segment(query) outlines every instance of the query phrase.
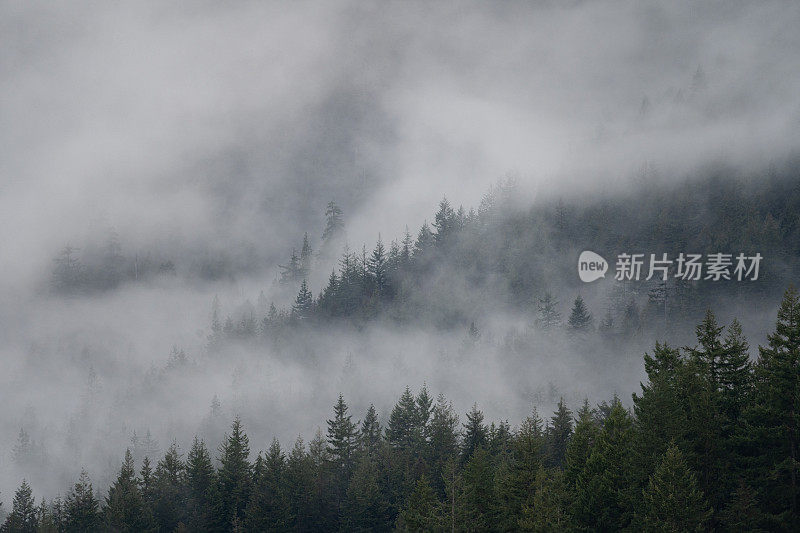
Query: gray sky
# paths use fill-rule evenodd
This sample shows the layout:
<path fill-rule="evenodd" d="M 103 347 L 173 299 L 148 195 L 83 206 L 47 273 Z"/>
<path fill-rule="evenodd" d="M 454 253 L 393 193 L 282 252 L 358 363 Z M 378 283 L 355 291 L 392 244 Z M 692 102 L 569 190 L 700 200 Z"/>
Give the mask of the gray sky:
<path fill-rule="evenodd" d="M 130 248 L 169 238 L 189 248 L 251 244 L 281 254 L 306 230 L 318 239 L 324 204 L 333 197 L 347 209 L 351 240 L 373 242 L 378 231 L 393 237 L 431 215 L 438 197 L 447 194 L 456 203 L 475 204 L 490 183 L 512 173 L 535 194 L 560 184 L 568 190 L 621 183 L 645 167 L 667 180 L 689 171 L 700 161 L 724 159 L 735 164 L 761 164 L 794 149 L 800 122 L 800 39 L 796 30 L 800 6 L 790 2 L 598 2 L 283 3 L 107 4 L 3 3 L 0 39 L 0 231 L 10 286 L 32 283 L 48 271 L 54 249 L 81 238 L 93 220 L 102 219 L 116 228 Z"/>

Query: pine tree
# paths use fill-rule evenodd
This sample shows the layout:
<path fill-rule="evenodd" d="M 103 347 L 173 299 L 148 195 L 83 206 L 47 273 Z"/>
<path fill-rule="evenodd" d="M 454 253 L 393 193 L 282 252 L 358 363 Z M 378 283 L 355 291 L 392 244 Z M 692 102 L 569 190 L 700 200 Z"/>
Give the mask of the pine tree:
<path fill-rule="evenodd" d="M 482 412 L 477 408 L 477 404 L 474 404 L 470 412 L 466 413 L 467 423 L 463 425 L 464 429 L 464 436 L 462 446 L 462 453 L 461 457 L 462 463 L 466 463 L 477 449 L 486 447 L 488 435 L 486 426 L 483 424 L 484 416 Z"/>
<path fill-rule="evenodd" d="M 7 517 L 1 529 L 5 532 L 24 533 L 36 533 L 39 523 L 35 501 L 32 495 L 32 491 L 26 480 L 23 480 L 20 486 L 15 493 L 13 500 L 11 513 Z"/>
<path fill-rule="evenodd" d="M 379 422 L 377 413 L 373 404 L 370 404 L 361 426 L 359 434 L 359 440 L 361 449 L 367 456 L 375 456 L 380 446 L 381 440 L 382 429 Z"/>
<path fill-rule="evenodd" d="M 417 261 L 421 260 L 427 253 L 434 243 L 434 236 L 427 222 L 424 222 L 419 232 L 414 245 L 413 254 L 413 258 Z"/>
<path fill-rule="evenodd" d="M 379 531 L 385 529 L 389 522 L 389 506 L 379 486 L 379 474 L 377 464 L 374 460 L 364 457 L 358 464 L 349 483 L 343 508 L 344 513 L 342 523 L 343 530 L 350 531 Z"/>
<path fill-rule="evenodd" d="M 334 407 L 334 418 L 327 421 L 328 427 L 327 438 L 328 446 L 328 450 L 335 465 L 338 471 L 347 479 L 352 471 L 354 463 L 354 454 L 357 448 L 357 425 L 351 420 L 352 416 L 348 414 L 348 407 L 345 402 L 341 393 Z"/>
<path fill-rule="evenodd" d="M 774 528 L 797 529 L 800 525 L 798 502 L 800 495 L 800 483 L 798 469 L 800 462 L 800 374 L 800 301 L 796 288 L 790 287 L 785 293 L 779 309 L 775 331 L 768 336 L 768 346 L 759 346 L 759 358 L 754 370 L 755 383 L 754 398 L 744 417 L 746 422 L 741 437 L 743 449 L 749 468 L 750 485 L 758 490 L 757 498 L 774 522 Z"/>
<path fill-rule="evenodd" d="M 558 305 L 558 301 L 553 297 L 551 293 L 547 292 L 538 302 L 537 306 L 538 310 L 538 316 L 536 323 L 539 328 L 546 331 L 551 330 L 559 326 L 561 322 L 561 315 L 557 309 Z"/>
<path fill-rule="evenodd" d="M 442 518 L 440 514 L 441 505 L 427 477 L 423 474 L 418 480 L 413 491 L 410 495 L 398 519 L 398 530 L 418 532 L 439 530 L 442 525 Z"/>
<path fill-rule="evenodd" d="M 578 295 L 575 300 L 568 321 L 568 329 L 573 332 L 586 332 L 591 330 L 593 320 L 591 315 L 588 310 L 582 297 Z"/>
<path fill-rule="evenodd" d="M 578 412 L 577 421 L 574 432 L 567 446 L 564 461 L 564 481 L 571 490 L 577 481 L 578 477 L 585 467 L 598 436 L 600 429 L 595 418 L 595 413 L 590 407 L 587 398 Z"/>
<path fill-rule="evenodd" d="M 386 294 L 388 287 L 388 283 L 387 260 L 384 246 L 379 235 L 376 246 L 371 255 L 367 264 L 369 273 L 371 277 L 375 290 L 379 296 Z"/>
<path fill-rule="evenodd" d="M 632 418 L 617 399 L 613 404 L 595 446 L 575 484 L 575 495 L 572 507 L 572 514 L 580 528 L 603 531 L 618 531 L 623 529 L 629 524 L 631 517 L 631 495 L 627 492 L 632 489 L 628 475 L 631 447 L 633 437 Z"/>
<path fill-rule="evenodd" d="M 154 479 L 155 494 L 153 504 L 153 511 L 156 522 L 162 530 L 174 531 L 180 523 L 186 525 L 185 511 L 186 507 L 185 494 L 185 467 L 178 451 L 177 443 L 173 442 L 165 455 L 156 467 Z"/>
<path fill-rule="evenodd" d="M 456 222 L 456 215 L 446 198 L 443 198 L 439 204 L 439 209 L 436 214 L 433 225 L 435 230 L 434 239 L 435 246 L 443 246 L 447 241 L 449 236 L 457 229 Z"/>
<path fill-rule="evenodd" d="M 331 201 L 327 204 L 325 213 L 326 219 L 326 226 L 323 232 L 322 237 L 324 245 L 328 245 L 333 241 L 342 236 L 344 231 L 343 212 L 334 201 Z"/>
<path fill-rule="evenodd" d="M 293 248 L 289 263 L 286 265 L 279 265 L 281 272 L 281 276 L 280 280 L 282 284 L 288 284 L 295 283 L 303 278 L 303 271 L 301 262 L 295 249 Z"/>
<path fill-rule="evenodd" d="M 386 430 L 386 435 L 388 443 L 398 449 L 407 451 L 412 449 L 419 437 L 417 434 L 417 421 L 418 417 L 416 401 L 409 388 L 407 387 L 394 407 L 391 412 Z"/>
<path fill-rule="evenodd" d="M 540 468 L 536 475 L 533 485 L 534 496 L 530 505 L 525 505 L 522 510 L 522 515 L 518 522 L 518 527 L 525 531 L 548 532 L 569 531 L 573 529 L 569 509 L 569 493 L 564 480 L 563 472 L 559 469 L 552 469 Z"/>
<path fill-rule="evenodd" d="M 139 482 L 136 476 L 133 456 L 130 450 L 126 450 L 123 462 L 116 480 L 109 489 L 104 510 L 104 519 L 109 528 L 116 531 L 124 531 L 137 532 L 149 530 L 152 526 L 152 518 L 149 514 L 139 488 Z"/>
<path fill-rule="evenodd" d="M 291 528 L 292 522 L 288 488 L 286 484 L 286 460 L 278 441 L 274 439 L 264 457 L 259 454 L 254 470 L 254 487 L 246 512 L 245 528 L 250 531 L 284 531 Z"/>
<path fill-rule="evenodd" d="M 73 487 L 67 496 L 64 505 L 64 514 L 63 523 L 65 531 L 79 531 L 84 532 L 96 531 L 100 528 L 101 520 L 98 500 L 95 498 L 89 477 L 85 470 L 82 470 L 79 480 Z"/>
<path fill-rule="evenodd" d="M 301 284 L 298 294 L 292 307 L 293 316 L 300 319 L 306 319 L 310 317 L 313 309 L 313 298 L 311 293 L 308 289 L 306 280 L 304 279 Z"/>
<path fill-rule="evenodd" d="M 549 459 L 551 465 L 561 467 L 563 464 L 568 444 L 572 435 L 572 413 L 565 405 L 562 397 L 559 401 L 557 408 L 552 417 L 550 425 L 548 429 Z"/>
<path fill-rule="evenodd" d="M 444 485 L 442 474 L 445 463 L 456 458 L 459 452 L 458 439 L 458 433 L 459 419 L 451 404 L 446 401 L 444 395 L 440 394 L 437 398 L 436 404 L 433 406 L 431 420 L 428 427 L 428 445 L 426 449 L 426 462 L 431 470 L 431 480 L 434 487 L 441 495 L 444 490 Z"/>
<path fill-rule="evenodd" d="M 243 521 L 246 506 L 250 497 L 252 482 L 252 469 L 249 460 L 250 451 L 248 438 L 243 429 L 240 419 L 237 415 L 232 425 L 230 434 L 225 436 L 223 443 L 219 447 L 219 457 L 220 465 L 216 479 L 216 502 L 214 516 L 217 527 L 228 529 L 235 521 L 239 522 Z"/>
<path fill-rule="evenodd" d="M 185 473 L 186 479 L 187 511 L 187 525 L 190 530 L 197 531 L 207 531 L 210 527 L 210 522 L 213 510 L 212 506 L 214 499 L 215 472 L 210 455 L 203 441 L 195 436 L 192 446 L 187 456 Z"/>
<path fill-rule="evenodd" d="M 300 259 L 300 277 L 304 278 L 308 277 L 311 271 L 312 253 L 312 249 L 309 243 L 307 231 L 304 235 L 303 243 L 301 248 Z"/>
<path fill-rule="evenodd" d="M 644 493 L 643 514 L 641 521 L 641 531 L 654 532 L 689 531 L 702 531 L 712 515 L 712 510 L 699 488 L 694 474 L 687 466 L 679 449 L 672 443 L 668 448 L 661 462 L 651 477 L 647 488 Z"/>
<path fill-rule="evenodd" d="M 470 456 L 462 472 L 463 488 L 461 499 L 464 512 L 464 526 L 474 531 L 487 531 L 491 529 L 497 518 L 495 493 L 494 489 L 495 483 L 491 459 L 485 449 L 479 445 Z"/>

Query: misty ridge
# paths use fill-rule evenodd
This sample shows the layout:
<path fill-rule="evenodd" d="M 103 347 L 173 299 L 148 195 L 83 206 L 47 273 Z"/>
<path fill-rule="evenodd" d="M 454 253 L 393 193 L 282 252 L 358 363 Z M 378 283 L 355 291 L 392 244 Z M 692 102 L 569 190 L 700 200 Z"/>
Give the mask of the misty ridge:
<path fill-rule="evenodd" d="M 0 235 L 4 275 L 0 276 L 0 522 L 7 531 L 442 530 L 791 530 L 798 525 L 796 470 L 799 426 L 791 410 L 797 376 L 797 304 L 790 287 L 800 282 L 800 40 L 800 6 L 784 2 L 711 4 L 634 2 L 371 4 L 337 1 L 305 4 L 85 5 L 7 4 L 0 8 Z M 757 280 L 682 281 L 672 265 L 667 280 L 614 280 L 618 254 L 721 253 L 763 256 Z M 610 261 L 606 277 L 584 284 L 577 274 L 578 256 L 587 249 Z M 684 495 L 684 503 L 659 508 L 660 491 Z"/>

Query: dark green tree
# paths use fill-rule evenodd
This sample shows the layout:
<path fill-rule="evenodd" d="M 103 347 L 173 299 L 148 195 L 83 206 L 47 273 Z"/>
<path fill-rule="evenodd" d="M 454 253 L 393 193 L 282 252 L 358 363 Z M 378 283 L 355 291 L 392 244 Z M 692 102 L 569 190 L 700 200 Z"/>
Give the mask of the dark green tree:
<path fill-rule="evenodd" d="M 116 480 L 110 487 L 106 500 L 106 504 L 103 512 L 106 525 L 110 530 L 125 532 L 136 532 L 147 531 L 153 528 L 153 521 L 140 490 L 139 481 L 136 476 L 133 456 L 130 450 L 126 450 L 125 456 Z"/>
<path fill-rule="evenodd" d="M 39 525 L 37 509 L 34 499 L 32 495 L 32 490 L 26 480 L 23 480 L 20 486 L 16 491 L 13 499 L 12 508 L 0 530 L 11 533 L 36 533 Z"/>
<path fill-rule="evenodd" d="M 467 421 L 463 426 L 464 432 L 461 457 L 462 463 L 466 463 L 470 458 L 477 448 L 486 448 L 488 438 L 488 432 L 486 427 L 483 423 L 484 417 L 483 412 L 478 409 L 475 403 L 470 411 L 466 415 Z"/>
<path fill-rule="evenodd" d="M 230 434 L 225 436 L 223 443 L 219 447 L 219 455 L 220 467 L 217 472 L 216 481 L 214 518 L 217 528 L 229 529 L 234 522 L 243 523 L 245 516 L 245 509 L 249 500 L 252 486 L 252 469 L 249 459 L 250 451 L 249 440 L 243 429 L 240 419 L 237 415 L 232 425 Z"/>
<path fill-rule="evenodd" d="M 567 449 L 573 430 L 572 412 L 566 406 L 562 398 L 560 398 L 557 408 L 552 417 L 547 431 L 548 449 L 548 457 L 551 465 L 561 467 L 563 464 Z"/>
<path fill-rule="evenodd" d="M 641 531 L 654 532 L 695 531 L 704 531 L 713 511 L 698 486 L 696 476 L 687 466 L 679 449 L 673 443 L 668 448 L 662 460 L 651 477 L 647 488 L 644 493 L 643 514 L 640 523 Z"/>
<path fill-rule="evenodd" d="M 78 481 L 72 488 L 68 494 L 64 503 L 63 520 L 64 531 L 87 532 L 97 531 L 100 527 L 101 523 L 101 516 L 99 506 L 99 501 L 95 498 L 91 482 L 87 473 L 83 470 Z"/>

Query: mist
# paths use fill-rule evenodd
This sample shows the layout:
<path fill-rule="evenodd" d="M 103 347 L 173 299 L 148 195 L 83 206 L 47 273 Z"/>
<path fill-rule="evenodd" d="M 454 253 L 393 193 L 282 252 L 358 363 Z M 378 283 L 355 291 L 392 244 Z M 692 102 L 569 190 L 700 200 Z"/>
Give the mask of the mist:
<path fill-rule="evenodd" d="M 800 120 L 800 6 L 789 2 L 648 3 L 611 1 L 558 3 L 406 2 L 197 3 L 190 6 L 154 3 L 100 4 L 5 3 L 0 9 L 0 238 L 3 243 L 0 312 L 2 408 L 0 412 L 0 498 L 8 504 L 22 476 L 43 496 L 62 494 L 84 466 L 104 491 L 132 437 L 150 432 L 163 451 L 175 438 L 184 452 L 196 433 L 215 448 L 235 415 L 241 416 L 256 451 L 276 437 L 287 447 L 300 435 L 310 441 L 341 392 L 358 420 L 373 402 L 383 421 L 406 386 L 445 394 L 462 416 L 476 401 L 490 420 L 508 419 L 515 425 L 534 408 L 548 415 L 562 396 L 575 407 L 585 398 L 597 404 L 616 392 L 626 403 L 645 375 L 640 358 L 661 337 L 641 333 L 620 345 L 589 346 L 559 333 L 549 336 L 535 333 L 534 303 L 522 310 L 505 284 L 498 301 L 484 301 L 467 276 L 441 266 L 426 283 L 466 309 L 453 324 L 374 322 L 326 325 L 278 344 L 234 342 L 210 351 L 212 301 L 217 296 L 222 314 L 240 320 L 245 302 L 257 309 L 259 294 L 282 310 L 291 307 L 298 285 L 279 283 L 280 270 L 307 233 L 316 256 L 308 279 L 313 297 L 320 295 L 345 243 L 355 252 L 417 232 L 445 195 L 453 206 L 476 207 L 498 181 L 515 183 L 512 216 L 562 200 L 577 208 L 645 186 L 677 187 L 724 165 L 730 178 L 757 186 L 768 171 L 796 157 Z M 136 272 L 121 282 L 67 295 L 51 289 L 54 260 L 67 244 L 83 259 L 102 254 L 112 240 Z M 725 323 L 739 316 L 753 347 L 762 342 L 778 301 L 773 291 L 746 302 L 724 293 L 714 297 Z M 607 288 L 578 288 L 571 270 L 577 242 L 548 267 L 547 288 L 562 295 L 560 310 L 566 316 L 574 296 L 584 294 L 598 324 Z M 343 209 L 346 233 L 332 254 L 321 254 L 326 205 L 333 200 Z M 47 458 L 28 470 L 14 463 L 13 447 L 22 428 Z M 677 344 L 692 343 L 692 322 L 673 329 Z M 479 328 L 480 338 L 470 338 L 465 323 Z M 139 276 L 145 258 L 154 274 Z"/>

